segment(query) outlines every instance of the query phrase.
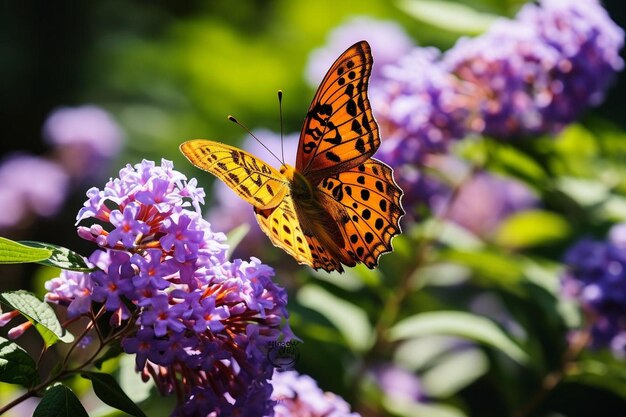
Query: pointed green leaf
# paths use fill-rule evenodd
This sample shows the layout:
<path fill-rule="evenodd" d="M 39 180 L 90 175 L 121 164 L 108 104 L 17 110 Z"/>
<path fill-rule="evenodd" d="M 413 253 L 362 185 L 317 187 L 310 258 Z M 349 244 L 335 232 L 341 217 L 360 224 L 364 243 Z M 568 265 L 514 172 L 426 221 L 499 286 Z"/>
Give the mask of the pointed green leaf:
<path fill-rule="evenodd" d="M 400 8 L 410 15 L 419 20 L 431 25 L 453 33 L 457 33 L 465 35 L 477 35 L 487 30 L 499 16 L 486 13 L 482 13 L 467 5 L 460 3 L 451 1 L 431 0 L 401 0 L 397 2 L 399 8 Z"/>
<path fill-rule="evenodd" d="M 400 340 L 436 334 L 443 334 L 454 335 L 474 340 L 495 348 L 501 351 L 517 362 L 522 364 L 528 362 L 528 356 L 507 334 L 492 321 L 472 314 L 454 311 L 440 311 L 436 312 L 422 313 L 409 317 L 397 323 L 390 331 L 391 340 Z"/>
<path fill-rule="evenodd" d="M 301 288 L 297 295 L 297 299 L 302 305 L 318 312 L 326 317 L 342 334 L 352 349 L 356 351 L 364 351 L 372 344 L 373 330 L 366 314 L 362 309 L 351 303 L 339 298 L 326 290 L 316 285 L 310 284 Z"/>
<path fill-rule="evenodd" d="M 62 384 L 58 384 L 46 390 L 43 398 L 33 413 L 33 417 L 90 417 L 76 396 L 70 388 Z"/>
<path fill-rule="evenodd" d="M 89 267 L 84 258 L 80 255 L 66 248 L 49 243 L 30 241 L 21 241 L 20 243 L 27 246 L 35 248 L 41 248 L 49 250 L 52 254 L 46 259 L 38 262 L 42 264 L 67 270 L 82 271 L 86 272 L 94 270 L 94 268 Z"/>
<path fill-rule="evenodd" d="M 509 248 L 523 248 L 538 245 L 546 244 L 563 239 L 570 234 L 571 230 L 569 225 L 562 216 L 543 210 L 528 210 L 513 214 L 506 219 L 498 229 L 495 238 L 496 242 L 501 246 Z"/>
<path fill-rule="evenodd" d="M 155 385 L 153 379 L 149 379 L 146 383 L 142 380 L 142 376 L 135 370 L 136 364 L 135 357 L 130 355 L 121 355 L 119 363 L 119 378 L 120 386 L 125 393 L 136 403 L 141 402 L 149 398 Z"/>
<path fill-rule="evenodd" d="M 15 343 L 0 337 L 0 381 L 13 384 L 19 384 L 28 387 L 32 386 L 39 381 L 39 377 L 35 363 L 25 350 Z"/>
<path fill-rule="evenodd" d="M 83 372 L 81 376 L 92 381 L 94 391 L 98 398 L 108 405 L 115 408 L 137 417 L 146 417 L 142 410 L 128 397 L 120 387 L 115 379 L 109 374 L 93 372 Z"/>
<path fill-rule="evenodd" d="M 10 306 L 17 310 L 33 323 L 43 339 L 47 348 L 60 340 L 68 344 L 74 340 L 71 334 L 62 328 L 52 308 L 49 304 L 38 299 L 35 295 L 24 290 L 19 291 L 0 293 L 0 300 Z"/>
<path fill-rule="evenodd" d="M 20 263 L 37 262 L 43 261 L 49 258 L 52 254 L 51 250 L 43 248 L 35 248 L 21 244 L 6 238 L 0 237 L 0 264 Z"/>

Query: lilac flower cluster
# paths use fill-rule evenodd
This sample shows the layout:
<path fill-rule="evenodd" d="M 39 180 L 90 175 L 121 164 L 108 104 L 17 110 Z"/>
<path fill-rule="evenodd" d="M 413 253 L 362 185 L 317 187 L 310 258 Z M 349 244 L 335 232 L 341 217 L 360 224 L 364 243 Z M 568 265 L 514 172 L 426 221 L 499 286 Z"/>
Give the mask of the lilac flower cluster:
<path fill-rule="evenodd" d="M 91 218 L 100 222 L 87 227 L 81 225 L 77 230 L 81 237 L 94 242 L 100 247 L 88 259 L 98 270 L 87 274 L 67 272 L 47 283 L 47 300 L 67 305 L 69 316 L 98 314 L 92 311 L 94 301 L 110 314 L 112 326 L 132 329 L 120 341 L 126 353 L 136 354 L 136 367 L 145 379 L 153 377 L 162 395 L 177 393 L 179 405 L 175 415 L 232 415 L 236 408 L 242 416 L 272 411 L 270 380 L 273 368 L 264 354 L 267 343 L 293 338 L 288 323 L 281 327 L 288 317 L 286 292 L 272 282 L 273 270 L 256 259 L 228 261 L 224 234 L 212 232 L 209 223 L 202 219 L 199 210 L 205 192 L 198 187 L 195 179 L 188 180 L 165 159 L 160 166 L 145 160 L 140 164 L 122 169 L 119 178 L 110 180 L 103 189 L 91 188 L 87 194 L 89 198 L 77 216 L 79 222 Z"/>
<path fill-rule="evenodd" d="M 297 416 L 316 417 L 356 417 L 360 416 L 358 413 L 350 411 L 350 407 L 348 403 L 336 394 L 322 391 L 314 380 L 310 376 L 298 374 L 296 371 L 275 371 L 273 375 L 272 382 L 274 389 L 272 394 L 272 398 L 276 403 L 274 410 L 276 417 L 293 417 Z"/>
<path fill-rule="evenodd" d="M 565 256 L 565 263 L 567 268 L 562 278 L 562 292 L 567 296 L 577 299 L 585 310 L 592 325 L 592 345 L 597 348 L 607 347 L 611 349 L 615 355 L 621 358 L 626 358 L 626 224 L 620 224 L 611 228 L 608 241 L 600 241 L 588 239 L 581 240 L 568 250 Z"/>
<path fill-rule="evenodd" d="M 447 218 L 478 236 L 486 239 L 490 238 L 506 218 L 514 213 L 536 207 L 539 201 L 537 196 L 527 187 L 522 183 L 516 180 L 497 176 L 484 172 L 479 172 L 464 182 L 451 202 L 447 203 L 446 214 Z"/>
<path fill-rule="evenodd" d="M 54 162 L 44 158 L 22 154 L 9 157 L 0 164 L 0 207 L 0 229 L 6 229 L 15 228 L 18 224 L 27 222 L 32 213 L 46 218 L 57 213 L 64 201 L 69 187 L 69 178 L 61 166 Z"/>
<path fill-rule="evenodd" d="M 384 139 L 379 155 L 384 160 L 399 165 L 409 163 L 420 163 L 428 153 L 442 153 L 447 150 L 450 142 L 464 136 L 466 132 L 464 121 L 468 115 L 468 101 L 465 95 L 461 94 L 461 84 L 440 64 L 441 52 L 435 48 L 417 48 L 393 65 L 388 65 L 382 69 L 383 77 L 378 83 L 372 82 L 372 105 L 381 127 Z"/>
<path fill-rule="evenodd" d="M 539 5 L 528 4 L 523 7 L 515 20 L 501 20 L 482 36 L 471 39 L 463 38 L 445 56 L 444 65 L 452 73 L 476 88 L 470 130 L 502 138 L 513 138 L 524 135 L 556 132 L 576 119 L 587 107 L 598 105 L 602 100 L 607 89 L 623 66 L 619 53 L 624 41 L 624 31 L 614 23 L 596 0 L 542 0 Z"/>
<path fill-rule="evenodd" d="M 0 205 L 4 208 L 0 213 L 0 230 L 12 230 L 28 225 L 36 216 L 49 217 L 58 213 L 71 189 L 71 185 L 87 177 L 95 177 L 102 172 L 106 162 L 112 158 L 120 148 L 122 136 L 120 128 L 107 112 L 95 106 L 84 106 L 75 108 L 62 108 L 54 111 L 46 120 L 42 134 L 53 147 L 53 155 L 44 157 L 22 154 L 16 154 L 9 156 L 0 163 Z"/>

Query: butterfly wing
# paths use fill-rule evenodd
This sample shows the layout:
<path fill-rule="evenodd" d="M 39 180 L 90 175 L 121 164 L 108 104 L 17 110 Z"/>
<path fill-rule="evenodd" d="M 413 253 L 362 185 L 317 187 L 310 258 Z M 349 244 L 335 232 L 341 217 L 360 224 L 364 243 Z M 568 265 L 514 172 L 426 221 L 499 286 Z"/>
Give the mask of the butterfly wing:
<path fill-rule="evenodd" d="M 180 150 L 193 165 L 215 175 L 232 189 L 243 199 L 257 208 L 266 209 L 278 206 L 289 192 L 289 182 L 281 173 L 271 166 L 249 153 L 237 148 L 209 140 L 197 139 L 185 142 L 180 145 Z"/>
<path fill-rule="evenodd" d="M 346 252 L 354 261 L 363 263 L 370 268 L 377 266 L 379 255 L 392 250 L 391 241 L 394 236 L 400 233 L 399 219 L 404 213 L 400 201 L 403 192 L 394 181 L 391 168 L 385 164 L 374 159 L 370 159 L 365 162 L 348 170 L 322 180 L 317 188 L 321 194 L 323 203 L 339 227 L 343 236 L 344 243 L 340 249 Z"/>
<path fill-rule="evenodd" d="M 274 245 L 284 250 L 300 263 L 315 268 L 320 268 L 330 271 L 334 270 L 343 271 L 341 264 L 341 256 L 337 245 L 331 237 L 332 231 L 324 230 L 322 224 L 333 224 L 333 219 L 328 217 L 324 223 L 316 222 L 311 225 L 301 223 L 295 209 L 294 202 L 291 195 L 287 195 L 278 207 L 267 209 L 255 209 L 256 218 L 262 230 L 267 234 Z M 308 229 L 312 226 L 321 228 L 313 233 Z M 326 213 L 319 213 L 322 217 Z M 340 235 L 338 240 L 343 241 Z M 350 262 L 349 258 L 344 262 Z"/>
<path fill-rule="evenodd" d="M 304 174 L 313 184 L 317 184 L 321 179 L 341 171 L 347 170 L 362 163 L 374 154 L 380 143 L 378 127 L 372 113 L 367 93 L 368 84 L 373 61 L 369 45 L 366 41 L 361 41 L 348 48 L 333 64 L 321 83 L 310 106 L 301 132 L 296 163 L 296 169 Z"/>

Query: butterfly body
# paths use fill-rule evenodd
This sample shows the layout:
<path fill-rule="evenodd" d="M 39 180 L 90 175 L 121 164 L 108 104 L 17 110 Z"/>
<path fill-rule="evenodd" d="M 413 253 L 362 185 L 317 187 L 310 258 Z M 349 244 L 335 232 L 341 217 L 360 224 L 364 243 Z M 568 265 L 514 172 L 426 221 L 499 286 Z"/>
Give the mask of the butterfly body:
<path fill-rule="evenodd" d="M 391 239 L 400 232 L 399 219 L 404 213 L 400 203 L 402 192 L 393 179 L 392 168 L 372 157 L 381 142 L 366 92 L 372 63 L 368 42 L 362 41 L 345 51 L 331 67 L 319 88 L 310 107 L 301 132 L 295 166 L 284 164 L 277 170 L 254 156 L 240 149 L 216 142 L 199 139 L 186 142 L 181 145 L 181 150 L 192 164 L 217 176 L 254 207 L 257 220 L 261 228 L 275 245 L 283 249 L 301 263 L 328 271 L 343 271 L 342 265 L 353 266 L 360 262 L 371 268 L 376 267 L 380 254 L 391 251 Z"/>

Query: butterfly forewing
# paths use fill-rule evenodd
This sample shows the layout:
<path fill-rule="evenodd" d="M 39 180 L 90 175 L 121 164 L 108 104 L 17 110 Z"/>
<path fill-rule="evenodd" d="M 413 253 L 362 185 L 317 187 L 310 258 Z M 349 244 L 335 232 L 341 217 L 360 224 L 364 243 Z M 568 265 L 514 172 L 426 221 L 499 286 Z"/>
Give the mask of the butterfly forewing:
<path fill-rule="evenodd" d="M 223 181 L 243 199 L 257 208 L 266 209 L 278 206 L 289 192 L 289 184 L 287 179 L 278 171 L 258 158 L 240 149 L 213 141 L 197 139 L 185 142 L 180 145 L 180 150 L 194 166 L 213 174 Z"/>
<path fill-rule="evenodd" d="M 385 164 L 374 159 L 370 159 L 364 163 L 347 171 L 342 172 L 332 177 L 326 178 L 318 185 L 318 190 L 327 196 L 329 211 L 334 218 L 343 234 L 345 245 L 345 249 L 356 262 L 361 262 L 370 268 L 375 267 L 381 254 L 392 250 L 391 239 L 400 232 L 399 219 L 404 213 L 400 201 L 403 192 L 394 182 L 391 168 Z"/>
<path fill-rule="evenodd" d="M 378 128 L 373 116 L 367 94 L 368 83 L 373 61 L 368 43 L 363 40 L 348 49 L 333 64 L 323 80 L 310 106 L 301 132 L 296 164 L 296 168 L 301 172 L 315 185 L 323 178 L 358 165 L 374 154 L 380 143 Z"/>

